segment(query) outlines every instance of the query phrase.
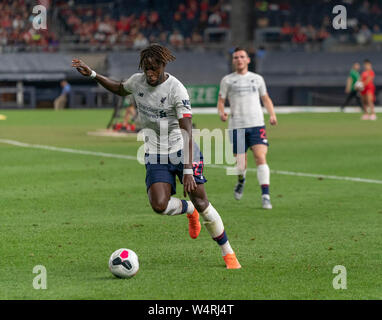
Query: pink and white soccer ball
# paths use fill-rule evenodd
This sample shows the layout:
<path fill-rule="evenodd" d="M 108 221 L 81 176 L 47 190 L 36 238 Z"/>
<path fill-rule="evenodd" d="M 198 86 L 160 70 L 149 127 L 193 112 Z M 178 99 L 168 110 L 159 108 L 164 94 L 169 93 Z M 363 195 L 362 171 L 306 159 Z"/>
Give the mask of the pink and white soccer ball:
<path fill-rule="evenodd" d="M 138 272 L 139 268 L 139 263 L 137 254 L 133 250 L 125 248 L 121 248 L 113 252 L 109 260 L 109 269 L 113 275 L 119 278 L 130 278 L 134 276 Z"/>

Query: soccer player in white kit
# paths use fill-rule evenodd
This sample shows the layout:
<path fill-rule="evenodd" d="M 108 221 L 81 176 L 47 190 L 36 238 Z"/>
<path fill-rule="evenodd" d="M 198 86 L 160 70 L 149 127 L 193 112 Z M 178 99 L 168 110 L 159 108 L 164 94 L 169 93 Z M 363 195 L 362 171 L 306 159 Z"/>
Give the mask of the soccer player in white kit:
<path fill-rule="evenodd" d="M 116 81 L 98 74 L 79 59 L 73 59 L 72 64 L 81 74 L 92 78 L 111 92 L 123 96 L 131 94 L 134 96 L 141 125 L 144 131 L 145 150 L 146 184 L 148 197 L 153 210 L 158 214 L 174 216 L 186 213 L 189 221 L 189 235 L 194 239 L 198 237 L 201 227 L 199 220 L 199 212 L 202 217 L 207 231 L 220 247 L 227 269 L 237 269 L 242 268 L 229 242 L 220 215 L 208 200 L 204 185 L 206 180 L 203 174 L 203 157 L 197 146 L 192 139 L 192 115 L 189 97 L 186 89 L 180 81 L 164 71 L 166 64 L 175 59 L 169 49 L 158 44 L 152 44 L 141 51 L 139 67 L 144 72 L 135 74 L 125 81 Z M 184 196 L 189 195 L 191 201 L 182 200 L 172 196 L 176 193 L 176 175 L 183 184 L 183 190 Z"/>
<path fill-rule="evenodd" d="M 221 81 L 217 108 L 220 117 L 222 121 L 227 121 L 228 115 L 224 109 L 226 99 L 228 98 L 231 112 L 229 122 L 230 135 L 233 146 L 233 152 L 236 157 L 237 165 L 238 181 L 234 190 L 234 195 L 235 199 L 240 200 L 243 194 L 246 175 L 247 161 L 247 151 L 249 147 L 252 150 L 255 160 L 257 168 L 257 176 L 262 194 L 262 207 L 265 209 L 272 209 L 269 192 L 270 178 L 270 170 L 266 160 L 266 156 L 269 144 L 267 139 L 263 113 L 262 108 L 260 103 L 260 99 L 270 115 L 270 125 L 277 125 L 277 119 L 272 101 L 268 94 L 264 80 L 261 75 L 248 71 L 248 67 L 250 59 L 245 49 L 237 47 L 234 51 L 232 56 L 232 60 L 235 72 L 225 76 Z"/>

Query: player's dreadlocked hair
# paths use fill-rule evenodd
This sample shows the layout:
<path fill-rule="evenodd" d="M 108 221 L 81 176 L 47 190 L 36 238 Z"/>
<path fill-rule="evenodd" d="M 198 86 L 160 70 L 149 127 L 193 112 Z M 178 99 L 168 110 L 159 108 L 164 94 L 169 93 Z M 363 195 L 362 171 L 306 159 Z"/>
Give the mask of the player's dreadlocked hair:
<path fill-rule="evenodd" d="M 176 59 L 169 49 L 159 44 L 154 43 L 149 46 L 141 51 L 140 54 L 140 58 L 139 69 L 143 69 L 143 66 L 146 61 L 150 58 L 154 59 L 156 61 L 165 65 L 169 62 L 173 61 Z"/>

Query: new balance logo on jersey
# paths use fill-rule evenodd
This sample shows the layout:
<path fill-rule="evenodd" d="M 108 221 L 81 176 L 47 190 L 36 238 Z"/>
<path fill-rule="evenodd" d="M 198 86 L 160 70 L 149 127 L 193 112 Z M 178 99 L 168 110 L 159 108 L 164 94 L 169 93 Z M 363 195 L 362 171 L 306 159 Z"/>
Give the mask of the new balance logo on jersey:
<path fill-rule="evenodd" d="M 162 118 L 167 117 L 167 115 L 165 111 L 161 110 L 159 112 L 159 117 Z"/>
<path fill-rule="evenodd" d="M 137 94 L 141 97 L 143 97 L 145 95 L 141 92 L 140 92 Z"/>
<path fill-rule="evenodd" d="M 183 106 L 188 109 L 191 109 L 190 102 L 189 100 L 182 100 Z"/>
<path fill-rule="evenodd" d="M 166 98 L 167 97 L 164 97 L 159 101 L 163 104 L 165 102 Z"/>

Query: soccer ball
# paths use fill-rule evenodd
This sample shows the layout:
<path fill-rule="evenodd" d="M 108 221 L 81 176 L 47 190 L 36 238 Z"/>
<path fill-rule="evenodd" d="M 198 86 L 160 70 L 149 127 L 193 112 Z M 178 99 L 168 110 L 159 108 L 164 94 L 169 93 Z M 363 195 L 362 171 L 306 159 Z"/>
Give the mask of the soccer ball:
<path fill-rule="evenodd" d="M 354 88 L 359 91 L 362 91 L 364 89 L 364 85 L 362 81 L 358 81 L 354 84 Z"/>
<path fill-rule="evenodd" d="M 109 260 L 109 268 L 112 274 L 118 278 L 130 278 L 134 276 L 138 272 L 139 268 L 139 264 L 138 257 L 135 252 L 130 249 L 122 248 L 112 253 Z"/>

